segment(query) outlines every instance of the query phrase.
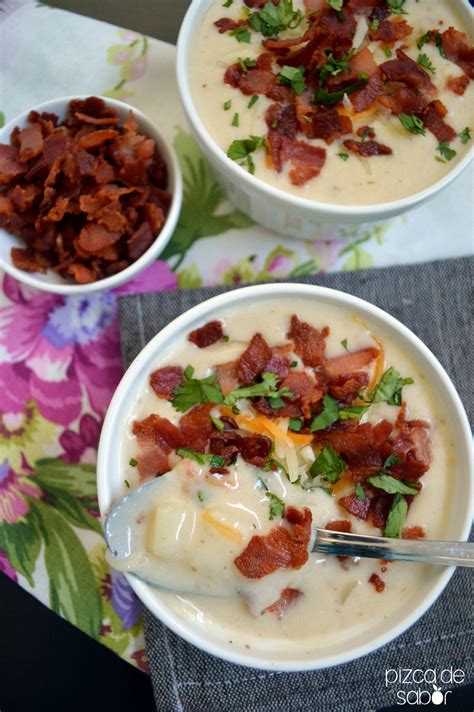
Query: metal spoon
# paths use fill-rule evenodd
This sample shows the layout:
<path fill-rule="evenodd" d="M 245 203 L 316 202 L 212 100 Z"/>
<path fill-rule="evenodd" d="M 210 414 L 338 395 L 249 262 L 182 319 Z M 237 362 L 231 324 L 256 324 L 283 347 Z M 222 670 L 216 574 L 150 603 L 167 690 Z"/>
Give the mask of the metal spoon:
<path fill-rule="evenodd" d="M 107 515 L 104 526 L 105 537 L 110 553 L 110 563 L 131 572 L 152 584 L 182 592 L 212 595 L 228 595 L 235 592 L 235 583 L 224 578 L 221 571 L 212 581 L 208 575 L 201 577 L 198 572 L 186 571 L 175 562 L 154 564 L 152 574 L 144 564 L 143 557 L 137 559 L 137 551 L 143 549 L 144 530 L 139 525 L 146 522 L 146 513 L 156 502 L 160 486 L 166 482 L 167 474 L 151 480 L 133 490 L 115 503 Z M 339 532 L 316 528 L 312 552 L 333 555 L 407 561 L 417 563 L 474 567 L 474 543 L 464 542 L 399 539 Z M 176 578 L 181 580 L 180 586 L 176 582 Z"/>

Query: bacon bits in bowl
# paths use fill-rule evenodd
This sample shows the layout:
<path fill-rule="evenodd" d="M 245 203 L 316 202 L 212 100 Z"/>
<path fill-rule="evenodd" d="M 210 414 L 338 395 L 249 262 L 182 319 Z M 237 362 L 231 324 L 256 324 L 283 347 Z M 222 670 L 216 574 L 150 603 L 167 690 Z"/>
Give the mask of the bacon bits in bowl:
<path fill-rule="evenodd" d="M 182 197 L 181 175 L 176 156 L 153 123 L 138 110 L 120 101 L 93 97 L 68 97 L 47 102 L 17 117 L 0 130 L 0 265 L 13 276 L 32 287 L 61 294 L 76 294 L 115 287 L 129 280 L 158 257 L 173 233 L 179 214 Z"/>
<path fill-rule="evenodd" d="M 380 309 L 343 292 L 299 284 L 257 285 L 224 294 L 203 303 L 174 320 L 150 341 L 127 371 L 110 404 L 101 437 L 97 469 L 99 505 L 103 517 L 124 494 L 136 503 L 123 523 L 124 539 L 133 541 L 131 557 L 111 564 L 126 570 L 130 583 L 147 608 L 179 635 L 208 652 L 237 663 L 264 669 L 300 670 L 321 668 L 349 661 L 391 641 L 427 611 L 447 583 L 454 570 L 397 562 L 330 556 L 311 552 L 315 527 L 387 537 L 466 540 L 472 517 L 471 435 L 467 419 L 452 383 L 434 356 L 408 329 Z M 144 581 L 170 582 L 170 591 Z"/>
<path fill-rule="evenodd" d="M 467 0 L 440 0 L 434 3 L 405 0 L 390 2 L 383 0 L 333 2 L 329 0 L 238 0 L 222 4 L 221 0 L 194 0 L 185 18 L 178 41 L 178 84 L 184 108 L 200 145 L 237 206 L 266 227 L 300 238 L 317 239 L 321 222 L 358 223 L 384 219 L 399 214 L 434 196 L 463 170 L 472 156 L 472 104 L 474 100 L 474 49 L 469 34 L 472 27 L 472 11 Z"/>

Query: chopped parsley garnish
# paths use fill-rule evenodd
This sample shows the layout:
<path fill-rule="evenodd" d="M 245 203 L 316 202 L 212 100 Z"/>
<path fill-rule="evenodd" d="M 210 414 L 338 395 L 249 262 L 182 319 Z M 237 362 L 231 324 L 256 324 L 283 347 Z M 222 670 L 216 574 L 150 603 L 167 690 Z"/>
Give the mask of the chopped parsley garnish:
<path fill-rule="evenodd" d="M 229 337 L 230 339 L 229 335 L 224 334 L 222 337 L 222 341 L 225 342 L 229 342 Z"/>
<path fill-rule="evenodd" d="M 215 376 L 211 375 L 203 379 L 193 379 L 194 369 L 191 365 L 184 370 L 184 383 L 173 390 L 172 406 L 179 412 L 185 412 L 198 403 L 222 403 L 224 399 L 220 385 L 218 384 Z"/>
<path fill-rule="evenodd" d="M 297 28 L 303 18 L 303 13 L 299 10 L 293 8 L 292 0 L 280 0 L 279 4 L 275 5 L 270 0 L 259 10 L 250 14 L 248 18 L 250 24 L 252 28 L 266 37 L 274 37 L 284 30 Z"/>
<path fill-rule="evenodd" d="M 232 407 L 232 412 L 235 416 L 236 415 L 240 414 L 240 409 L 235 405 L 233 406 Z"/>
<path fill-rule="evenodd" d="M 339 479 L 341 475 L 347 468 L 346 464 L 333 449 L 330 445 L 326 445 L 316 459 L 309 470 L 309 474 L 313 478 L 320 476 L 334 485 Z"/>
<path fill-rule="evenodd" d="M 338 155 L 337 156 L 341 158 L 343 161 L 347 161 L 349 157 L 349 154 L 345 152 L 340 152 L 336 154 Z"/>
<path fill-rule="evenodd" d="M 226 101 L 223 105 L 224 110 L 227 111 L 231 108 L 232 102 L 231 100 L 227 101 Z"/>
<path fill-rule="evenodd" d="M 258 101 L 259 97 L 258 95 L 254 94 L 248 103 L 247 108 L 249 108 L 249 109 Z"/>
<path fill-rule="evenodd" d="M 129 465 L 133 467 L 136 467 L 137 465 L 137 461 L 136 459 L 132 457 L 129 461 Z"/>
<path fill-rule="evenodd" d="M 232 126 L 237 127 L 239 126 L 239 113 L 234 113 L 234 114 L 231 124 L 232 122 Z"/>
<path fill-rule="evenodd" d="M 212 415 L 210 415 L 210 419 L 214 426 L 219 432 L 223 432 L 225 427 L 223 422 L 218 418 Z"/>
<path fill-rule="evenodd" d="M 237 388 L 231 391 L 224 399 L 224 404 L 232 406 L 238 400 L 244 398 L 264 397 L 273 399 L 285 397 L 290 398 L 294 398 L 293 392 L 286 387 L 278 389 L 278 382 L 279 378 L 277 374 L 270 372 L 264 372 L 262 375 L 262 382 L 250 386 Z"/>
<path fill-rule="evenodd" d="M 258 486 L 266 491 L 268 491 L 268 487 L 262 478 L 258 478 L 256 482 L 257 486 Z"/>
<path fill-rule="evenodd" d="M 420 53 L 418 56 L 417 61 L 420 65 L 429 71 L 433 74 L 437 73 L 436 72 L 436 69 L 433 64 L 431 60 L 429 58 L 425 53 Z"/>
<path fill-rule="evenodd" d="M 281 397 L 268 397 L 267 400 L 271 408 L 274 410 L 284 407 L 285 403 Z"/>
<path fill-rule="evenodd" d="M 360 500 L 365 500 L 366 495 L 364 490 L 361 484 L 357 483 L 355 487 L 355 494 L 357 499 Z"/>
<path fill-rule="evenodd" d="M 266 497 L 270 500 L 269 505 L 269 520 L 272 520 L 276 517 L 281 517 L 283 514 L 285 505 L 283 501 L 276 495 L 269 491 L 266 491 Z"/>
<path fill-rule="evenodd" d="M 387 45 L 385 44 L 381 47 L 384 53 L 387 58 L 390 58 L 392 55 L 393 54 L 391 48 Z"/>
<path fill-rule="evenodd" d="M 225 457 L 220 455 L 214 455 L 211 453 L 202 453 L 184 448 L 179 448 L 175 451 L 178 456 L 192 460 L 201 465 L 208 465 L 211 467 L 221 467 L 225 465 Z"/>
<path fill-rule="evenodd" d="M 255 166 L 251 154 L 256 150 L 265 146 L 265 141 L 264 137 L 251 135 L 249 139 L 234 140 L 227 151 L 227 156 L 233 160 L 238 161 L 240 166 L 247 165 L 249 172 L 253 174 L 255 171 Z"/>
<path fill-rule="evenodd" d="M 401 113 L 397 115 L 404 128 L 411 133 L 416 134 L 425 135 L 425 130 L 423 121 L 415 115 L 410 115 Z"/>
<path fill-rule="evenodd" d="M 342 10 L 344 0 L 327 0 L 327 4 L 333 9 L 338 12 L 341 12 Z"/>
<path fill-rule="evenodd" d="M 223 7 L 229 7 L 233 4 L 233 0 L 227 0 L 223 3 Z"/>
<path fill-rule="evenodd" d="M 130 488 L 130 484 L 128 480 L 126 478 L 124 481 L 124 485 L 125 484 L 127 488 Z"/>
<path fill-rule="evenodd" d="M 346 351 L 348 351 L 348 341 L 346 337 L 345 339 L 341 340 L 341 344 Z"/>
<path fill-rule="evenodd" d="M 459 138 L 460 138 L 462 144 L 467 144 L 468 141 L 471 140 L 471 135 L 469 127 L 465 127 L 459 134 Z"/>
<path fill-rule="evenodd" d="M 310 429 L 312 433 L 326 428 L 338 420 L 359 419 L 369 406 L 368 405 L 360 406 L 354 406 L 340 409 L 335 399 L 328 395 L 326 395 L 323 400 L 323 411 L 313 419 Z"/>
<path fill-rule="evenodd" d="M 402 378 L 398 372 L 391 366 L 383 375 L 380 381 L 371 396 L 370 401 L 374 403 L 381 402 L 385 402 L 391 405 L 401 406 L 402 402 L 402 389 L 404 385 L 414 384 L 414 380 L 411 378 Z"/>
<path fill-rule="evenodd" d="M 296 368 L 298 366 L 298 362 L 295 360 L 293 360 L 290 364 L 290 368 Z"/>
<path fill-rule="evenodd" d="M 318 75 L 320 84 L 324 82 L 328 75 L 336 76 L 345 70 L 349 69 L 349 60 L 356 50 L 350 50 L 349 52 L 345 53 L 338 59 L 335 58 L 332 52 L 327 52 L 327 59 L 325 63 L 318 71 Z"/>
<path fill-rule="evenodd" d="M 449 161 L 457 155 L 457 152 L 449 147 L 448 143 L 445 141 L 438 143 L 437 150 L 446 161 Z"/>
<path fill-rule="evenodd" d="M 229 34 L 234 37 L 235 37 L 238 42 L 243 43 L 250 43 L 251 39 L 251 35 L 250 32 L 246 26 L 240 26 L 232 30 L 231 30 Z"/>
<path fill-rule="evenodd" d="M 351 419 L 360 419 L 363 414 L 369 406 L 352 406 L 342 409 L 340 409 L 338 415 L 339 420 L 343 421 Z"/>
<path fill-rule="evenodd" d="M 200 490 L 197 491 L 197 496 L 200 502 L 204 502 L 205 498 L 204 493 Z"/>
<path fill-rule="evenodd" d="M 257 62 L 255 59 L 251 58 L 247 58 L 243 59 L 244 58 L 239 57 L 238 62 L 243 72 L 246 72 L 248 69 L 253 68 L 257 66 Z"/>
<path fill-rule="evenodd" d="M 278 82 L 282 84 L 289 84 L 298 96 L 306 89 L 306 85 L 304 77 L 304 66 L 294 67 L 284 65 L 278 77 Z"/>
<path fill-rule="evenodd" d="M 419 491 L 406 484 L 402 481 L 387 474 L 380 474 L 369 477 L 367 480 L 373 486 L 390 494 L 397 494 L 395 493 L 417 495 Z"/>
<path fill-rule="evenodd" d="M 430 30 L 420 37 L 417 42 L 417 47 L 421 50 L 425 43 L 434 42 L 441 56 L 445 59 L 447 59 L 447 56 L 443 47 L 443 43 L 441 34 L 437 31 Z"/>
<path fill-rule="evenodd" d="M 378 18 L 374 18 L 370 23 L 369 28 L 371 30 L 377 30 L 379 26 L 380 22 Z"/>
<path fill-rule="evenodd" d="M 284 465 L 279 461 L 275 459 L 271 459 L 261 468 L 265 471 L 274 471 L 278 469 L 282 470 L 287 476 L 288 474 Z"/>
<path fill-rule="evenodd" d="M 290 418 L 289 420 L 288 429 L 291 431 L 296 432 L 300 432 L 303 426 L 303 420 L 299 418 Z"/>
<path fill-rule="evenodd" d="M 315 103 L 325 105 L 333 105 L 343 99 L 344 94 L 349 94 L 364 87 L 368 81 L 368 76 L 362 72 L 359 75 L 359 80 L 354 84 L 346 87 L 342 90 L 334 92 L 329 92 L 321 87 L 317 88 L 312 100 Z"/>
<path fill-rule="evenodd" d="M 405 0 L 386 0 L 386 3 L 391 13 L 396 14 L 409 14 L 403 9 L 404 3 L 405 5 Z"/>
<path fill-rule="evenodd" d="M 406 499 L 399 493 L 396 493 L 391 508 L 388 514 L 384 531 L 384 536 L 389 537 L 400 538 L 402 533 L 403 525 L 407 514 L 408 506 Z"/>
<path fill-rule="evenodd" d="M 383 471 L 386 471 L 386 467 L 387 468 L 394 465 L 401 464 L 403 461 L 397 454 L 393 453 L 392 454 L 388 456 L 383 465 Z"/>
<path fill-rule="evenodd" d="M 316 486 L 309 488 L 306 489 L 320 489 L 325 492 L 328 496 L 332 496 L 332 490 L 330 487 L 322 485 L 316 485 Z"/>
<path fill-rule="evenodd" d="M 310 428 L 311 432 L 313 432 L 324 429 L 335 422 L 339 419 L 339 408 L 335 399 L 328 395 L 323 397 L 323 411 L 313 419 Z"/>

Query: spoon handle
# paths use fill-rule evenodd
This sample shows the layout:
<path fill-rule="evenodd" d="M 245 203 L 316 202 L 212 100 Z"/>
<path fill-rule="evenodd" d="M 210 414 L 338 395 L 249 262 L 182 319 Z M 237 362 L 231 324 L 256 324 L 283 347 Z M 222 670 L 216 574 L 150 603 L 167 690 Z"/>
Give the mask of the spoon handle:
<path fill-rule="evenodd" d="M 336 555 L 376 558 L 390 560 L 400 560 L 420 563 L 474 567 L 474 543 L 463 542 L 399 539 L 344 533 L 322 529 L 317 529 L 316 540 L 312 551 Z"/>

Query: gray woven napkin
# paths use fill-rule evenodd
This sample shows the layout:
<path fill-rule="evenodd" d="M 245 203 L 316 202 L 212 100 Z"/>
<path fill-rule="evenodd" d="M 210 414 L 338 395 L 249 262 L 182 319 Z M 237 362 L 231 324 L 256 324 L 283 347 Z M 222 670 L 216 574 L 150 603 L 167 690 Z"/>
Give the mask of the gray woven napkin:
<path fill-rule="evenodd" d="M 334 710 L 341 712 L 361 712 L 397 704 L 397 690 L 410 690 L 410 685 L 385 685 L 385 669 L 411 668 L 443 670 L 451 666 L 463 670 L 465 683 L 474 681 L 472 655 L 474 620 L 472 571 L 458 569 L 443 594 L 419 622 L 389 645 L 354 662 L 320 671 L 297 673 L 264 672 L 230 664 L 197 649 L 179 638 L 145 610 L 145 631 L 151 675 L 158 712 L 324 712 Z M 437 356 L 455 383 L 472 423 L 474 414 L 473 384 L 472 295 L 474 258 L 466 258 L 356 272 L 321 275 L 292 281 L 325 286 L 352 293 L 381 307 L 412 329 Z M 125 367 L 129 365 L 145 344 L 166 324 L 191 307 L 229 288 L 209 287 L 182 291 L 126 296 L 120 299 L 120 319 L 122 350 Z M 445 685 L 452 690 L 456 685 Z"/>

